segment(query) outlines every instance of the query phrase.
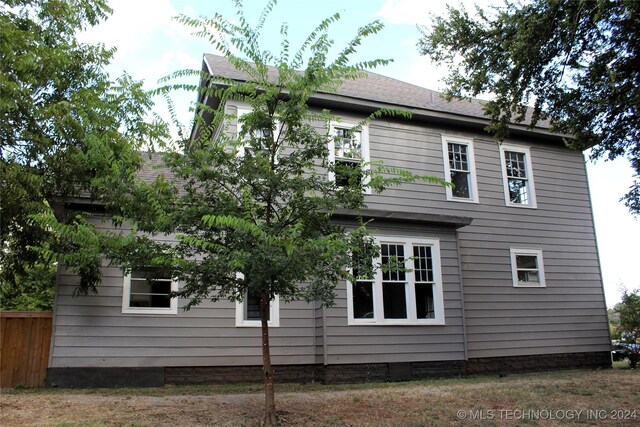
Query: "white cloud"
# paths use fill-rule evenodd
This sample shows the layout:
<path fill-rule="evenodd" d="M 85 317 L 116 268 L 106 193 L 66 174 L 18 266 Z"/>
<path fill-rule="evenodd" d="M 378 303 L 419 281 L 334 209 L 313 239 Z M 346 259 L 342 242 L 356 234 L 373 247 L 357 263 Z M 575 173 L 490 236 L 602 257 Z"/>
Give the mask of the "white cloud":
<path fill-rule="evenodd" d="M 113 14 L 104 22 L 97 26 L 90 28 L 78 36 L 83 41 L 93 43 L 103 42 L 108 46 L 116 46 L 118 50 L 118 55 L 125 56 L 130 52 L 146 45 L 159 33 L 175 27 L 171 17 L 179 14 L 168 0 L 157 0 L 149 1 L 113 0 L 108 3 L 113 10 Z"/>

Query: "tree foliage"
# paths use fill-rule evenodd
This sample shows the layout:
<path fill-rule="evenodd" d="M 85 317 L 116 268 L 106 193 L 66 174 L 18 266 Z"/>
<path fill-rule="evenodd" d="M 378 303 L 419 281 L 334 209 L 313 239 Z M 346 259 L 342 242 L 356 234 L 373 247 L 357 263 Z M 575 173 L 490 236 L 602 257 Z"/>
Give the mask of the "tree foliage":
<path fill-rule="evenodd" d="M 619 321 L 618 332 L 623 341 L 630 344 L 628 354 L 630 366 L 634 369 L 640 359 L 640 290 L 630 291 L 624 288 L 621 301 L 615 308 L 619 316 Z"/>
<path fill-rule="evenodd" d="M 530 120 L 531 126 L 547 119 L 554 131 L 568 135 L 566 144 L 577 150 L 591 149 L 592 159 L 627 156 L 635 172 L 632 186 L 623 199 L 632 213 L 640 214 L 640 66 L 640 2 L 629 0 L 534 0 L 523 3 L 507 3 L 490 11 L 478 9 L 473 15 L 465 10 L 448 7 L 448 15 L 435 18 L 431 28 L 423 27 L 419 49 L 435 61 L 450 64 L 450 73 L 446 80 L 448 96 L 475 96 L 485 93 L 492 93 L 495 97 L 485 105 L 485 112 L 491 120 L 489 128 L 500 141 L 507 135 L 509 124 Z"/>
<path fill-rule="evenodd" d="M 133 179 L 142 161 L 137 151 L 151 140 L 158 142 L 164 134 L 165 126 L 158 122 L 148 122 L 146 117 L 152 105 L 148 94 L 127 75 L 111 82 L 105 70 L 115 50 L 99 45 L 81 44 L 76 38 L 76 33 L 105 19 L 111 11 L 104 0 L 93 1 L 75 0 L 5 0 L 0 3 L 0 171 L 2 194 L 0 209 L 0 279 L 5 287 L 20 287 L 19 280 L 28 276 L 35 266 L 55 262 L 60 255 L 67 268 L 82 275 L 83 291 L 94 289 L 99 280 L 100 256 L 86 256 L 100 250 L 94 247 L 97 238 L 91 225 L 75 214 L 63 216 L 59 207 L 78 195 L 88 196 L 106 205 L 112 204 L 122 186 Z"/>
<path fill-rule="evenodd" d="M 199 93 L 193 138 L 183 140 L 181 151 L 166 154 L 165 159 L 177 180 L 161 179 L 137 191 L 124 215 L 133 228 L 132 234 L 122 235 L 118 244 L 110 248 L 110 259 L 127 269 L 149 265 L 170 274 L 182 284 L 175 295 L 185 299 L 187 309 L 206 300 L 242 301 L 249 292 L 260 297 L 266 404 L 265 422 L 270 425 L 276 421 L 267 321 L 269 305 L 277 296 L 285 302 L 300 300 L 332 305 L 338 281 L 352 277 L 350 271 L 355 267 L 360 274 L 371 275 L 374 267 L 370 262 L 377 250 L 364 222 L 355 220 L 349 227 L 336 222 L 331 218 L 336 209 L 347 209 L 357 214 L 365 205 L 365 186 L 378 192 L 390 185 L 418 179 L 441 184 L 441 179 L 415 176 L 407 172 L 388 169 L 382 165 L 360 163 L 345 168 L 329 161 L 330 124 L 341 120 L 329 111 L 310 108 L 308 101 L 316 92 L 333 92 L 344 80 L 364 77 L 364 69 L 386 64 L 387 59 L 351 63 L 351 58 L 363 39 L 382 30 L 382 24 L 376 21 L 359 29 L 353 39 L 331 59 L 330 50 L 334 44 L 328 30 L 340 17 L 338 13 L 322 21 L 296 51 L 291 51 L 286 24 L 281 29 L 284 38 L 279 55 L 260 49 L 259 33 L 276 1 L 269 1 L 255 26 L 247 23 L 241 3 L 237 2 L 237 17 L 232 20 L 216 14 L 213 18 L 193 19 L 182 15 L 179 20 L 213 42 L 215 50 L 222 51 L 231 65 L 245 74 L 246 82 L 195 71 L 178 71 L 171 77 L 198 76 L 201 85 L 168 85 L 164 90 L 189 88 Z M 244 102 L 252 110 L 241 117 L 225 107 L 230 100 Z M 175 245 L 158 242 L 151 236 L 156 233 L 175 234 L 178 241 Z M 384 113 L 408 115 L 398 111 L 377 112 L 349 131 L 357 132 L 372 119 Z M 348 177 L 340 186 L 326 177 L 336 172 Z M 205 103 L 208 99 L 221 100 L 217 109 Z M 230 127 L 237 119 L 239 123 L 235 133 Z M 147 208 L 139 211 L 140 196 Z"/>
<path fill-rule="evenodd" d="M 25 268 L 23 273 L 12 282 L 4 280 L 0 281 L 0 310 L 31 311 L 49 311 L 53 310 L 57 264 L 56 262 L 48 262 L 44 260 L 29 265 Z"/>

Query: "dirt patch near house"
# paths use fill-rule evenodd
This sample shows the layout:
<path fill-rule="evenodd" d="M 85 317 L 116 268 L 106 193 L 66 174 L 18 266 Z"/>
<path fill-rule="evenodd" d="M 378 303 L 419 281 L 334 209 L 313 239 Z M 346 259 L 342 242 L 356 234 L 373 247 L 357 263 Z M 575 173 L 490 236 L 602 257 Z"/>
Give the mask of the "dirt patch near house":
<path fill-rule="evenodd" d="M 640 370 L 580 371 L 514 375 L 505 378 L 485 377 L 417 382 L 342 386 L 301 385 L 281 385 L 276 388 L 276 402 L 282 425 L 309 426 L 344 425 L 348 426 L 477 425 L 515 425 L 530 424 L 546 426 L 581 425 L 640 425 Z M 43 390 L 4 390 L 0 398 L 0 426 L 260 426 L 263 398 L 255 386 L 201 387 L 169 387 L 153 389 Z"/>

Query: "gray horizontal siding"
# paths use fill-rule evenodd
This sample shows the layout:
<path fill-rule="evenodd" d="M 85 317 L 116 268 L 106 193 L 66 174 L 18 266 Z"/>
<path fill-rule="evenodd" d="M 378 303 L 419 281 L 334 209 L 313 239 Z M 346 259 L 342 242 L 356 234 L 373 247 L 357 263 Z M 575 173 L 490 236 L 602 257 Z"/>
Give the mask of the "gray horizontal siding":
<path fill-rule="evenodd" d="M 78 282 L 78 277 L 60 271 L 56 300 L 54 334 L 50 363 L 50 367 L 85 367 L 192 366 L 247 365 L 262 364 L 260 327 L 235 327 L 235 304 L 227 301 L 207 301 L 188 311 L 181 310 L 186 302 L 180 300 L 178 313 L 174 315 L 122 314 L 123 275 L 120 269 L 105 266 L 98 295 L 89 295 L 75 298 L 71 295 Z M 300 363 L 314 363 L 316 351 L 313 337 L 315 328 L 314 305 L 303 302 L 286 303 L 280 302 L 280 327 L 270 329 L 271 348 L 274 364 Z M 95 217 L 93 221 L 105 229 L 109 228 L 109 222 L 100 223 L 101 217 Z M 166 241 L 172 241 L 170 236 L 161 238 Z"/>
<path fill-rule="evenodd" d="M 422 183 L 407 184 L 387 190 L 384 194 L 367 196 L 368 208 L 432 214 L 455 215 L 474 218 L 472 224 L 457 231 L 462 273 L 460 278 L 455 231 L 445 228 L 383 223 L 370 225 L 382 234 L 433 237 L 440 238 L 446 326 L 347 326 L 346 283 L 339 283 L 334 307 L 323 309 L 317 304 L 295 303 L 281 304 L 280 327 L 270 329 L 275 364 L 318 363 L 367 363 L 454 360 L 463 360 L 466 326 L 469 358 L 572 352 L 607 351 L 609 336 L 583 157 L 561 146 L 529 141 L 507 140 L 506 143 L 530 147 L 537 209 L 505 207 L 499 148 L 489 137 L 454 129 L 382 119 L 369 125 L 371 161 L 383 160 L 386 166 L 402 167 L 416 173 L 444 177 L 441 134 L 473 138 L 479 197 L 479 204 L 447 201 L 443 187 Z M 78 278 L 62 273 L 56 300 L 55 332 L 51 362 L 52 367 L 80 366 L 208 366 L 261 364 L 259 328 L 235 328 L 235 305 L 228 302 L 207 302 L 186 312 L 179 310 L 177 315 L 122 315 L 122 275 L 118 269 L 105 267 L 99 296 L 71 297 Z M 509 251 L 511 247 L 542 249 L 547 287 L 543 289 L 512 287 Z M 461 281 L 465 304 L 460 299 Z"/>
<path fill-rule="evenodd" d="M 468 351 L 469 358 L 569 352 L 607 351 L 609 339 L 594 231 L 583 156 L 560 145 L 541 144 L 536 141 L 505 141 L 510 144 L 530 147 L 537 209 L 505 207 L 499 146 L 488 137 L 449 129 L 429 128 L 381 120 L 370 126 L 371 157 L 373 161 L 382 160 L 389 166 L 403 167 L 413 172 L 444 177 L 441 137 L 443 133 L 473 138 L 479 195 L 479 204 L 447 201 L 444 188 L 423 183 L 407 184 L 382 194 L 369 196 L 369 207 L 373 208 L 465 216 L 474 218 L 472 224 L 459 230 L 460 255 L 462 266 Z M 510 247 L 542 249 L 547 288 L 513 288 L 509 251 Z"/>
<path fill-rule="evenodd" d="M 327 339 L 328 351 L 327 360 L 328 364 L 400 362 L 448 360 L 464 360 L 463 313 L 460 292 L 460 282 L 454 230 L 440 227 L 412 226 L 385 223 L 383 227 L 379 226 L 379 235 L 433 238 L 439 239 L 441 256 L 445 321 L 445 326 L 425 325 L 347 325 L 347 314 L 346 282 L 340 283 L 337 291 L 336 306 L 327 309 Z"/>

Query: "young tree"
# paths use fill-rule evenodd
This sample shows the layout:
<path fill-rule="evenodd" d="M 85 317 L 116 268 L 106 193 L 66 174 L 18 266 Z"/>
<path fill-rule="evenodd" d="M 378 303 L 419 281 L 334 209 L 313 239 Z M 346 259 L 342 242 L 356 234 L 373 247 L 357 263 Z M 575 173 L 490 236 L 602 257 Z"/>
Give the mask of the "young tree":
<path fill-rule="evenodd" d="M 509 124 L 530 120 L 531 126 L 547 118 L 553 131 L 570 135 L 565 141 L 568 146 L 578 150 L 591 149 L 591 159 L 627 156 L 635 173 L 630 190 L 622 199 L 632 213 L 640 215 L 640 116 L 637 112 L 640 101 L 640 25 L 640 2 L 625 0 L 534 0 L 527 2 L 505 2 L 505 7 L 495 7 L 492 14 L 479 9 L 471 15 L 464 9 L 448 8 L 448 16 L 436 17 L 431 28 L 423 27 L 419 47 L 422 53 L 431 57 L 434 61 L 447 63 L 450 67 L 446 96 L 476 96 L 482 93 L 491 93 L 495 97 L 484 106 L 491 123 L 489 127 L 499 142 L 507 135 Z M 527 112 L 527 104 L 533 104 L 532 115 Z"/>
<path fill-rule="evenodd" d="M 92 1 L 74 0 L 8 0 L 0 2 L 0 169 L 2 196 L 0 207 L 0 283 L 10 296 L 24 284 L 37 267 L 46 271 L 62 255 L 67 268 L 82 275 L 83 290 L 94 289 L 99 280 L 99 239 L 90 225 L 77 215 L 62 216 L 59 206 L 79 194 L 88 195 L 104 204 L 109 204 L 122 185 L 134 178 L 141 161 L 138 151 L 147 141 L 158 142 L 164 134 L 165 126 L 159 123 L 148 123 L 146 118 L 151 106 L 149 95 L 126 75 L 112 83 L 104 70 L 115 50 L 99 45 L 80 44 L 75 37 L 77 32 L 106 18 L 110 12 L 105 0 Z M 43 287 L 50 283 L 45 273 Z"/>
<path fill-rule="evenodd" d="M 620 335 L 624 341 L 629 344 L 628 350 L 627 354 L 629 358 L 629 364 L 633 370 L 640 359 L 640 290 L 630 291 L 623 289 L 621 303 L 616 305 L 616 310 L 619 315 L 619 323 L 618 330 Z"/>
<path fill-rule="evenodd" d="M 286 302 L 295 300 L 318 301 L 328 306 L 333 303 L 335 287 L 340 279 L 353 278 L 350 272 L 354 267 L 358 275 L 372 275 L 371 261 L 377 250 L 362 220 L 348 227 L 332 221 L 332 214 L 340 208 L 357 212 L 364 207 L 365 187 L 381 192 L 386 186 L 419 179 L 442 184 L 440 179 L 415 176 L 403 171 L 385 169 L 382 165 L 357 162 L 349 166 L 328 162 L 329 123 L 340 120 L 328 111 L 312 110 L 307 103 L 316 93 L 335 90 L 344 80 L 363 77 L 364 69 L 386 64 L 388 60 L 375 60 L 350 64 L 350 59 L 363 39 L 381 30 L 382 24 L 376 21 L 359 29 L 355 37 L 330 61 L 329 50 L 334 45 L 328 34 L 329 26 L 340 18 L 338 13 L 323 21 L 302 44 L 297 53 L 290 52 L 286 24 L 281 30 L 285 37 L 279 56 L 260 49 L 258 41 L 260 31 L 275 1 L 268 2 L 257 24 L 253 27 L 246 21 L 241 4 L 237 2 L 237 20 L 228 20 L 217 14 L 211 19 L 193 19 L 183 16 L 179 20 L 215 42 L 215 48 L 223 52 L 230 64 L 246 76 L 245 81 L 233 80 L 220 75 L 182 71 L 175 75 L 193 74 L 201 78 L 201 84 L 190 88 L 200 92 L 193 138 L 184 141 L 181 152 L 167 154 L 165 158 L 178 181 L 171 183 L 161 178 L 139 193 L 153 210 L 135 211 L 136 198 L 131 198 L 133 210 L 123 209 L 134 230 L 111 249 L 110 258 L 127 269 L 142 266 L 155 267 L 156 274 L 171 275 L 183 284 L 175 295 L 187 299 L 187 309 L 206 299 L 240 301 L 252 295 L 259 299 L 265 386 L 265 424 L 277 424 L 270 353 L 268 320 L 270 303 L 277 297 Z M 229 100 L 244 101 L 252 110 L 241 117 L 224 113 Z M 333 140 L 345 149 L 357 149 L 354 136 L 363 124 Z M 176 233 L 178 245 L 158 243 L 143 233 Z M 231 134 L 226 127 L 238 118 L 238 132 Z M 206 105 L 205 99 L 220 100 L 217 109 Z M 326 174 L 338 174 L 343 179 L 329 180 Z M 369 121 L 381 114 L 400 112 L 383 111 L 370 116 Z"/>

